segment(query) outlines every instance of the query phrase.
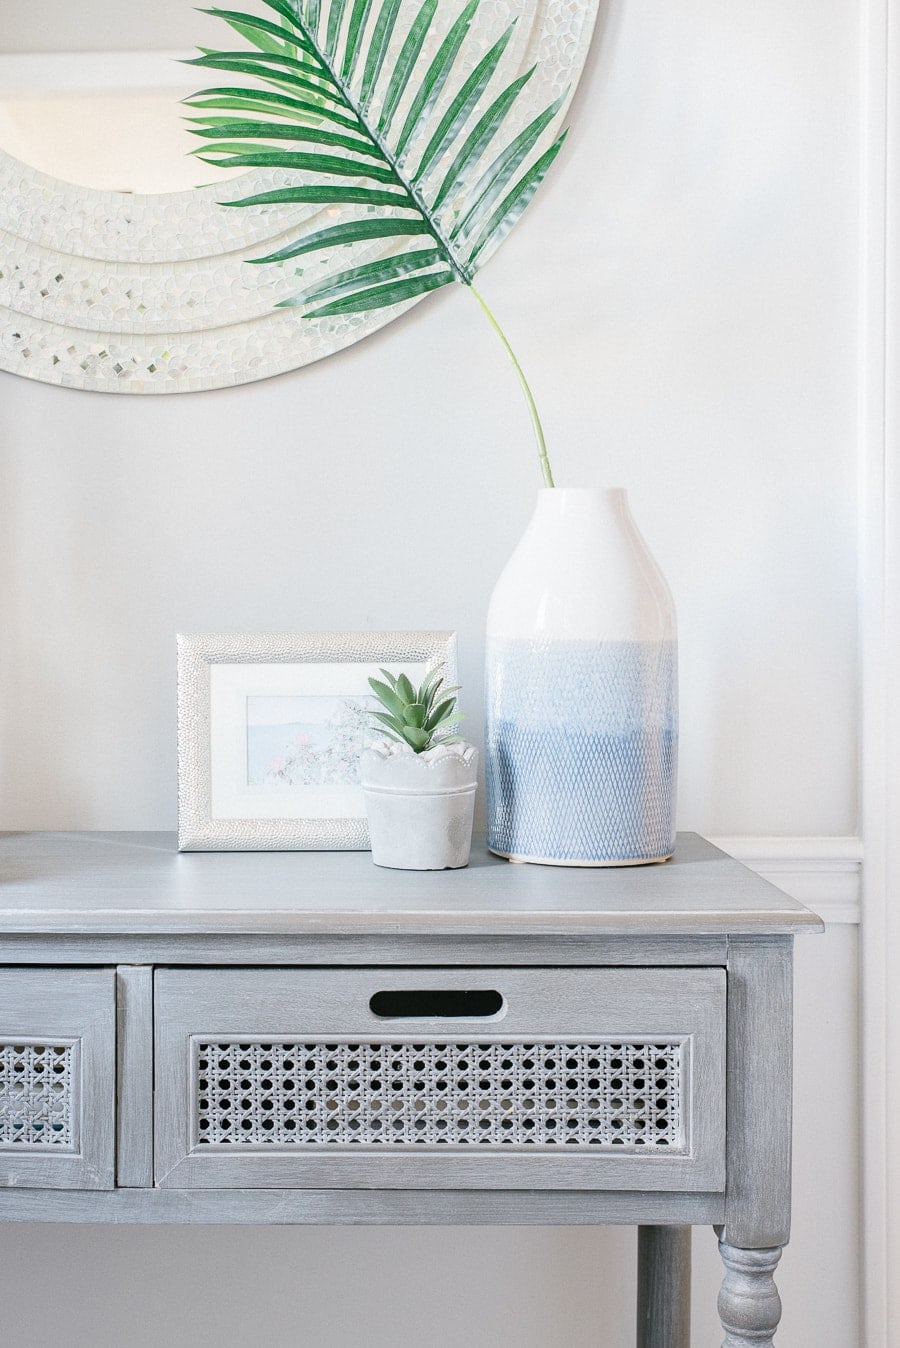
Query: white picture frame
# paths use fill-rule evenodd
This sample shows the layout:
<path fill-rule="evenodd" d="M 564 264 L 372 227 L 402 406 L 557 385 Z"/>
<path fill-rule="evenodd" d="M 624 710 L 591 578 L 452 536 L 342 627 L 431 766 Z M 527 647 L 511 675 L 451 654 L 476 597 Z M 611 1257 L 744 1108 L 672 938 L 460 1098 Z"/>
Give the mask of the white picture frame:
<path fill-rule="evenodd" d="M 377 705 L 367 681 L 383 667 L 417 682 L 439 667 L 448 686 L 456 683 L 456 634 L 451 631 L 389 631 L 244 634 L 183 634 L 178 636 L 178 851 L 251 850 L 362 850 L 370 847 L 363 798 L 357 779 L 358 757 L 366 740 L 378 737 L 366 724 L 365 709 Z"/>

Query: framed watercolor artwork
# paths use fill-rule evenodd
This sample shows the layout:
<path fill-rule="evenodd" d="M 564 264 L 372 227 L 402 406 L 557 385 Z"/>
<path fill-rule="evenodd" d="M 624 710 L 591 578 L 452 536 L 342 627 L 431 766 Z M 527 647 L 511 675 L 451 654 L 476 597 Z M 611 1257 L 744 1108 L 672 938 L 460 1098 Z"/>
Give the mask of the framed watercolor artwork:
<path fill-rule="evenodd" d="M 450 631 L 179 635 L 178 640 L 178 846 L 181 851 L 254 850 L 366 849 L 369 843 L 362 792 L 357 780 L 360 753 L 373 734 L 366 712 L 379 706 L 367 682 L 381 667 L 419 682 L 430 670 L 441 668 L 447 686 L 456 682 L 456 636 Z"/>

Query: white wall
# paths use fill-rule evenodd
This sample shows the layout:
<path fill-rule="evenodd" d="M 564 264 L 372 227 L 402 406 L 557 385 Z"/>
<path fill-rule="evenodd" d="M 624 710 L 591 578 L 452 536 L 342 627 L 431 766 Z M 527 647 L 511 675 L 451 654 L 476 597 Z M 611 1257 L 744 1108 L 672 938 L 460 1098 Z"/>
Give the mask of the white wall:
<path fill-rule="evenodd" d="M 681 826 L 712 834 L 832 836 L 856 832 L 856 451 L 858 14 L 839 0 L 758 0 L 752 7 L 684 0 L 661 6 L 610 0 L 575 110 L 570 146 L 532 210 L 481 280 L 533 380 L 560 484 L 622 484 L 678 600 L 682 661 Z M 446 626 L 460 631 L 464 696 L 473 727 L 479 723 L 483 618 L 492 583 L 526 520 L 537 481 L 526 416 L 502 354 L 468 295 L 444 292 L 353 350 L 274 381 L 213 393 L 141 399 L 69 392 L 0 375 L 0 682 L 0 817 L 8 828 L 173 828 L 175 820 L 174 636 L 177 631 Z M 121 1231 L 63 1228 L 0 1231 L 0 1291 L 15 1348 L 272 1343 L 389 1344 L 401 1336 L 449 1345 L 584 1345 L 598 1341 L 589 1319 L 604 1310 L 603 1348 L 630 1341 L 631 1231 Z M 850 1348 L 856 1341 L 855 931 L 844 925 L 802 943 L 799 981 L 796 1236 L 783 1262 L 784 1342 L 798 1348 Z M 697 1233 L 697 1348 L 716 1343 L 711 1291 L 718 1276 L 711 1232 Z M 56 1290 L 90 1277 L 96 1299 L 46 1298 L 48 1272 Z"/>

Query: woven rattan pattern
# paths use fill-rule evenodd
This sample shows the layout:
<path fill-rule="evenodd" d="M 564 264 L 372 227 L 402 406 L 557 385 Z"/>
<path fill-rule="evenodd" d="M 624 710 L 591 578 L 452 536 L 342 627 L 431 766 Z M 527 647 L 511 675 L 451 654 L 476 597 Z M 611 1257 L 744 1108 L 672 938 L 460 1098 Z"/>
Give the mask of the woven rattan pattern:
<path fill-rule="evenodd" d="M 492 1042 L 196 1042 L 197 1142 L 208 1144 L 302 1146 L 359 1144 L 547 1147 L 570 1146 L 601 1148 L 632 1147 L 678 1149 L 685 1145 L 681 1106 L 683 1047 L 681 1043 L 561 1042 L 505 1043 Z"/>
<path fill-rule="evenodd" d="M 0 1044 L 0 1147 L 72 1147 L 74 1143 L 74 1115 L 75 1051 L 72 1045 L 49 1045 L 19 1042 Z"/>

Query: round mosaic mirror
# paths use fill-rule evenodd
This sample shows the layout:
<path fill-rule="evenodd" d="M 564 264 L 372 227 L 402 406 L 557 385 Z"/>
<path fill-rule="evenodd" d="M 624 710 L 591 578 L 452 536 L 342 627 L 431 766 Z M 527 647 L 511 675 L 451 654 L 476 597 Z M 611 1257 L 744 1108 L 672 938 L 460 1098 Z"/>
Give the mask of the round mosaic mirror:
<path fill-rule="evenodd" d="M 334 223 L 335 207 L 272 205 L 228 209 L 222 203 L 281 188 L 292 180 L 288 169 L 259 167 L 230 178 L 198 163 L 199 177 L 220 179 L 193 189 L 160 193 L 92 188 L 53 176 L 0 148 L 0 369 L 53 384 L 99 391 L 139 393 L 196 391 L 247 382 L 294 369 L 340 350 L 379 328 L 408 306 L 308 319 L 297 309 L 275 307 L 297 291 L 297 268 L 288 262 L 253 264 L 299 237 Z M 503 55 L 502 74 L 507 82 L 537 66 L 515 106 L 514 124 L 523 128 L 553 101 L 560 100 L 562 119 L 586 59 L 600 0 L 537 0 L 525 7 L 512 0 L 480 0 L 461 59 L 473 69 L 514 19 L 518 20 Z M 362 266 L 390 252 L 389 242 L 364 241 L 306 259 L 305 279 L 324 280 L 350 266 Z M 462 0 L 440 0 L 432 39 L 438 44 L 464 8 Z M 419 7 L 410 0 L 401 8 L 387 60 L 398 51 Z M 0 57 L 0 76 L 15 69 L 17 52 Z M 196 90 L 209 86 L 208 71 L 193 71 Z M 111 56 L 98 64 L 109 71 Z"/>

